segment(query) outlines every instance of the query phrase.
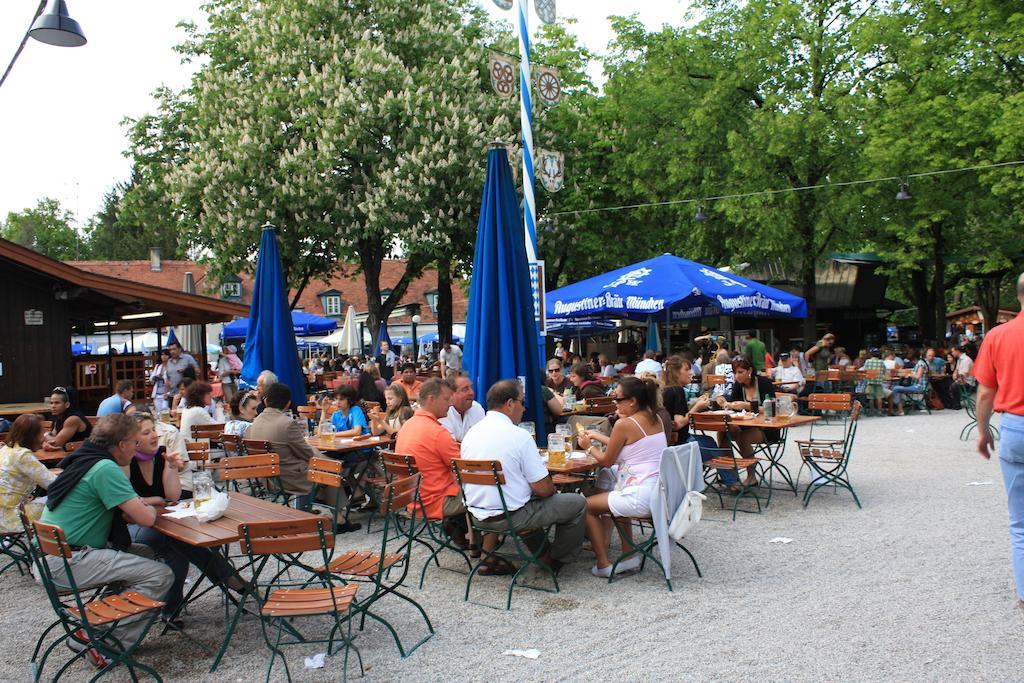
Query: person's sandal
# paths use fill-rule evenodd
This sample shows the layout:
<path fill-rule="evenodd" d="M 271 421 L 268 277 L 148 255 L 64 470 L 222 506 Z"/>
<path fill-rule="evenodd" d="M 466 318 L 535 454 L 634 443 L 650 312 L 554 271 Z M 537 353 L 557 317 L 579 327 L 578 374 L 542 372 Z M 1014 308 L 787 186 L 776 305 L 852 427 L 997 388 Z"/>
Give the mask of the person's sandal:
<path fill-rule="evenodd" d="M 515 573 L 516 569 L 510 562 L 501 558 L 495 558 L 481 563 L 478 574 L 485 576 L 503 576 Z"/>

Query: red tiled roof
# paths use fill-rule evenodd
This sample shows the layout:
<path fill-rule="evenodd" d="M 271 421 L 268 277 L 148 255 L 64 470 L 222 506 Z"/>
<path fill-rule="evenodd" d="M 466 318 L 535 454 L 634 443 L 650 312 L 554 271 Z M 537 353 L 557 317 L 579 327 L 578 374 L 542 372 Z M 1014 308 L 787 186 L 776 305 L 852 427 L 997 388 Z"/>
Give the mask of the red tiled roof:
<path fill-rule="evenodd" d="M 192 272 L 198 293 L 220 298 L 219 290 L 212 281 L 206 281 L 207 268 L 200 263 L 186 260 L 161 260 L 161 270 L 153 271 L 149 260 L 132 260 L 128 261 L 67 261 L 69 265 L 91 272 L 176 290 L 182 289 L 185 272 Z M 319 315 L 325 315 L 318 295 L 332 288 L 342 293 L 342 319 L 350 304 L 360 313 L 367 311 L 365 285 L 361 275 L 353 279 L 347 275 L 356 269 L 352 266 L 346 266 L 330 279 L 311 281 L 300 296 L 297 308 Z M 437 287 L 437 273 L 435 269 L 426 269 L 421 276 L 411 282 L 399 305 L 420 304 L 422 323 L 431 324 L 436 322 L 424 294 Z M 405 262 L 401 260 L 386 260 L 381 264 L 380 289 L 394 288 L 404 272 Z M 460 323 L 466 319 L 467 298 L 459 282 L 452 286 L 453 320 Z M 250 302 L 253 282 L 250 275 L 241 273 L 242 289 L 241 303 L 247 306 Z M 407 318 L 394 318 L 393 322 L 407 322 Z"/>

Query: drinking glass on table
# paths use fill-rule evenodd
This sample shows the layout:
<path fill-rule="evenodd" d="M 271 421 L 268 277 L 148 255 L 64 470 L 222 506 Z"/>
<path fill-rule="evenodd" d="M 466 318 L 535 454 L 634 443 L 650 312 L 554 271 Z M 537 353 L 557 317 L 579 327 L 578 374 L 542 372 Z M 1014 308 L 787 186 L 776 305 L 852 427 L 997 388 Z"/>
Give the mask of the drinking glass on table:
<path fill-rule="evenodd" d="M 336 431 L 333 424 L 328 421 L 324 421 L 320 426 L 320 435 L 319 435 L 321 443 L 328 446 L 333 446 L 335 442 L 335 435 Z"/>
<path fill-rule="evenodd" d="M 564 467 L 566 463 L 566 440 L 564 435 L 558 433 L 548 434 L 547 440 L 549 461 L 549 466 L 558 467 Z"/>
<path fill-rule="evenodd" d="M 536 434 L 535 423 L 528 421 L 523 421 L 525 422 L 520 422 L 519 426 L 530 434 L 531 438 L 536 438 Z"/>
<path fill-rule="evenodd" d="M 198 471 L 193 473 L 193 497 L 197 503 L 209 500 L 213 497 L 214 489 L 213 481 L 209 473 L 204 471 Z"/>

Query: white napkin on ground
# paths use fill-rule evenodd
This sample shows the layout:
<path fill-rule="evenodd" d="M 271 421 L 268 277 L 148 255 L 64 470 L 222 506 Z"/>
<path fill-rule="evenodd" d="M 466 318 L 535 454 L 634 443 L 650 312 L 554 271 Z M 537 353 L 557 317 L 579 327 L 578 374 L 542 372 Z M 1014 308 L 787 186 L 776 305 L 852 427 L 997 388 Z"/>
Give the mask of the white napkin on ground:
<path fill-rule="evenodd" d="M 527 649 L 523 650 L 519 649 L 511 649 L 503 652 L 503 655 L 508 655 L 526 658 L 529 659 L 534 660 L 538 659 L 541 653 L 538 649 Z"/>

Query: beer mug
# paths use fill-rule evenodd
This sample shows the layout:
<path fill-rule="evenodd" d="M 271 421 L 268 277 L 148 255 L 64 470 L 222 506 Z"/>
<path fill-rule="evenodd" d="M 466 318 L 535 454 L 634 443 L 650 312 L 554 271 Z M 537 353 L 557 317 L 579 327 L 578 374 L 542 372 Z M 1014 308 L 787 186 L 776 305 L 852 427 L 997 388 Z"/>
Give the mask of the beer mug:
<path fill-rule="evenodd" d="M 549 461 L 548 464 L 552 467 L 564 467 L 566 463 L 566 440 L 564 435 L 558 433 L 548 434 L 547 440 Z"/>
<path fill-rule="evenodd" d="M 198 503 L 209 500 L 213 498 L 214 490 L 213 480 L 208 472 L 204 471 L 198 471 L 193 474 L 193 494 L 194 500 Z"/>

